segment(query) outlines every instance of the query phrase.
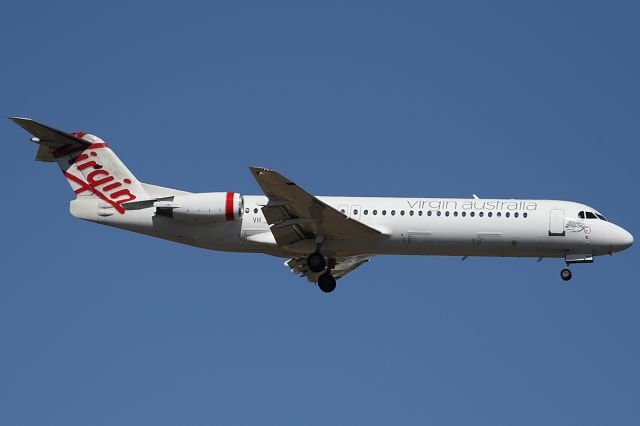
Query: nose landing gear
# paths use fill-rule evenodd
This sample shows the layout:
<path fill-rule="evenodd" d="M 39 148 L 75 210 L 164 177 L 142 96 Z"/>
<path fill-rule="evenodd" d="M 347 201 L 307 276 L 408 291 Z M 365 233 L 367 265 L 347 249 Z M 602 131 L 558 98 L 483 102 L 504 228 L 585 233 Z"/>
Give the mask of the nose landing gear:
<path fill-rule="evenodd" d="M 569 281 L 572 277 L 572 273 L 568 266 L 573 264 L 584 263 L 593 263 L 594 258 L 593 253 L 571 253 L 565 255 L 566 268 L 563 269 L 560 274 L 562 279 L 565 281 Z"/>

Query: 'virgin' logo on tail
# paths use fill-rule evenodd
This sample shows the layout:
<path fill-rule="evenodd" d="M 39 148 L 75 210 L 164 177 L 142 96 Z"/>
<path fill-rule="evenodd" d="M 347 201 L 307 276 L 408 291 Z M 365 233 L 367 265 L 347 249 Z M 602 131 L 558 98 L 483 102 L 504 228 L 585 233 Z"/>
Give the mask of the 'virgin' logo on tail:
<path fill-rule="evenodd" d="M 73 192 L 79 194 L 88 191 L 93 193 L 101 199 L 109 204 L 113 207 L 121 214 L 125 214 L 125 209 L 121 204 L 135 200 L 137 197 L 123 186 L 133 183 L 129 178 L 125 178 L 120 182 L 107 170 L 91 158 L 97 156 L 96 151 L 90 151 L 89 154 L 84 153 L 80 155 L 74 160 L 70 160 L 70 164 L 75 164 L 80 172 L 89 168 L 95 169 L 86 174 L 87 182 L 65 170 L 64 177 L 81 186 Z"/>

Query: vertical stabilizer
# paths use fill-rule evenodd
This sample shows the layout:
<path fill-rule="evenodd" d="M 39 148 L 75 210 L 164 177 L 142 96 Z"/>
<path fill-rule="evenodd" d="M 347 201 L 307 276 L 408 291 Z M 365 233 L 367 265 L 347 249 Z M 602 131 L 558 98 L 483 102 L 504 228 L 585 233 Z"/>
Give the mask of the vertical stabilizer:
<path fill-rule="evenodd" d="M 11 119 L 33 135 L 32 141 L 40 145 L 35 160 L 49 162 L 56 161 L 75 194 L 80 198 L 89 197 L 101 199 L 100 205 L 106 208 L 112 208 L 120 214 L 125 213 L 124 203 L 151 199 L 141 184 L 125 165 L 120 160 L 105 141 L 96 136 L 82 132 L 74 133 L 66 133 L 29 119 L 15 117 Z"/>

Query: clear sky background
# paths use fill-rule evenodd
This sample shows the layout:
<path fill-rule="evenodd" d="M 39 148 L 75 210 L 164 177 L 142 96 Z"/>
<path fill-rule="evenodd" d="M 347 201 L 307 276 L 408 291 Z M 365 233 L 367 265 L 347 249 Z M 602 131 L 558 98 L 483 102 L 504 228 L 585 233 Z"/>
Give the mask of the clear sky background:
<path fill-rule="evenodd" d="M 33 162 L 36 149 L 23 130 L 6 120 L 0 126 L 3 149 L 0 278 L 0 425 L 412 424 L 463 425 L 640 425 L 640 373 L 638 247 L 576 267 L 570 285 L 560 280 L 561 260 L 404 257 L 379 257 L 337 283 L 339 288 L 329 296 L 282 267 L 282 260 L 263 255 L 210 252 L 76 220 L 67 213 L 72 194 L 55 165 Z M 311 192 L 322 195 L 495 197 L 569 199 L 592 205 L 638 238 L 638 167 L 640 128 L 640 10 L 637 2 L 576 1 L 494 2 L 231 2 L 232 6 L 210 2 L 50 2 L 4 1 L 0 7 L 0 116 L 25 115 L 68 131 L 87 131 L 103 137 L 141 181 L 193 191 L 261 192 L 246 167 L 253 165 L 275 168 Z"/>

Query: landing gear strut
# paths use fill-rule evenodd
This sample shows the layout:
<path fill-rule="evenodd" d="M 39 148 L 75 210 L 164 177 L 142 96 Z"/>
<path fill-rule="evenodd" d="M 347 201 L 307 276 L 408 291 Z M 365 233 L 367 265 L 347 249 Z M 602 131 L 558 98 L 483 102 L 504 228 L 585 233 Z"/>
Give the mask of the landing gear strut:
<path fill-rule="evenodd" d="M 572 277 L 572 273 L 568 267 L 573 264 L 584 263 L 593 263 L 594 259 L 593 253 L 567 253 L 565 257 L 566 268 L 561 271 L 561 278 L 565 281 L 569 281 Z"/>
<path fill-rule="evenodd" d="M 324 271 L 326 267 L 326 259 L 320 252 L 316 252 L 309 255 L 307 259 L 307 265 L 312 272 L 317 273 Z"/>
<path fill-rule="evenodd" d="M 323 274 L 319 277 L 317 282 L 318 286 L 323 292 L 328 293 L 332 292 L 336 287 L 336 281 L 334 277 L 328 272 Z"/>

